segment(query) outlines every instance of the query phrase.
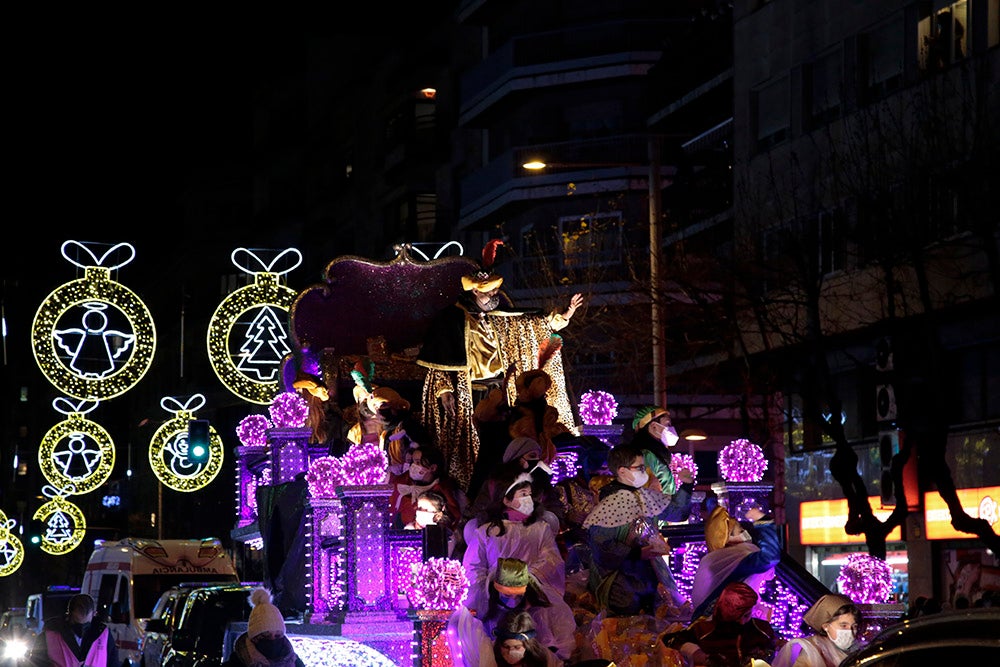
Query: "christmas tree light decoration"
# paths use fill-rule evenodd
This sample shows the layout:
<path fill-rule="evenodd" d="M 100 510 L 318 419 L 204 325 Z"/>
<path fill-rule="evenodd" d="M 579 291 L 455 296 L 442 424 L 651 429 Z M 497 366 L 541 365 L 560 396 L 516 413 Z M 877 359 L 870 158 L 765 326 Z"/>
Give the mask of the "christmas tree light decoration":
<path fill-rule="evenodd" d="M 130 263 L 135 256 L 135 248 L 127 243 L 116 244 L 98 259 L 86 244 L 71 240 L 63 243 L 61 250 L 63 257 L 84 271 L 84 278 L 65 283 L 49 294 L 37 309 L 31 330 L 32 348 L 37 365 L 48 380 L 64 394 L 79 399 L 100 401 L 121 395 L 138 383 L 149 369 L 154 358 L 156 343 L 155 327 L 147 307 L 135 293 L 111 278 L 111 273 Z M 85 258 L 82 264 L 78 259 L 79 255 Z"/>
<path fill-rule="evenodd" d="M 195 411 L 205 405 L 206 399 L 202 394 L 194 394 L 183 405 L 175 397 L 164 397 L 160 403 L 161 407 L 175 416 L 162 424 L 152 436 L 148 452 L 150 465 L 157 478 L 166 486 L 176 491 L 191 492 L 205 487 L 215 479 L 222 468 L 224 460 L 224 446 L 221 438 L 213 426 L 209 426 L 209 449 L 207 458 L 201 462 L 192 461 L 188 454 L 188 422 L 195 418 Z"/>
<path fill-rule="evenodd" d="M 237 434 L 241 443 L 246 446 L 262 446 L 267 444 L 267 436 L 266 431 L 274 426 L 266 416 L 258 414 L 252 414 L 243 418 L 240 422 L 237 428 Z"/>
<path fill-rule="evenodd" d="M 680 470 L 685 468 L 689 470 L 694 478 L 694 483 L 697 484 L 698 467 L 693 457 L 687 454 L 676 452 L 671 452 L 671 456 L 670 469 L 676 479 Z"/>
<path fill-rule="evenodd" d="M 886 603 L 890 598 L 893 592 L 892 567 L 885 561 L 865 553 L 853 553 L 848 555 L 847 560 L 841 568 L 837 581 L 839 591 L 856 603 L 865 604 L 879 604 Z"/>
<path fill-rule="evenodd" d="M 0 577 L 10 576 L 23 564 L 24 549 L 23 545 L 17 537 L 12 532 L 17 522 L 13 519 L 8 519 L 4 513 L 0 510 Z"/>
<path fill-rule="evenodd" d="M 76 490 L 71 484 L 61 488 L 47 485 L 42 488 L 42 494 L 50 499 L 36 510 L 32 518 L 41 521 L 45 528 L 41 537 L 41 550 L 53 555 L 61 555 L 70 552 L 82 543 L 86 530 L 85 516 L 78 506 L 66 500 L 67 496 L 75 494 Z"/>
<path fill-rule="evenodd" d="M 415 569 L 411 578 L 407 597 L 416 608 L 427 610 L 454 610 L 465 601 L 470 583 L 461 562 L 453 559 L 432 557 Z"/>
<path fill-rule="evenodd" d="M 98 406 L 98 402 L 81 401 L 74 403 L 64 398 L 55 398 L 52 404 L 56 411 L 66 415 L 67 419 L 53 426 L 43 437 L 38 450 L 38 463 L 45 479 L 57 489 L 72 485 L 76 494 L 82 495 L 100 487 L 109 479 L 115 465 L 115 449 L 111 436 L 103 427 L 84 416 Z"/>
<path fill-rule="evenodd" d="M 738 439 L 733 441 L 720 452 L 718 459 L 718 466 L 720 474 L 726 482 L 757 482 L 762 479 L 768 464 L 760 447 L 746 439 Z"/>
<path fill-rule="evenodd" d="M 289 248 L 278 254 L 267 264 L 254 252 L 245 248 L 236 248 L 231 255 L 231 261 L 236 267 L 253 276 L 254 283 L 238 289 L 227 296 L 217 308 L 210 321 L 207 336 L 208 355 L 213 368 L 223 385 L 239 397 L 253 403 L 268 404 L 280 390 L 282 362 L 291 351 L 289 332 L 289 311 L 297 295 L 295 291 L 281 283 L 282 277 L 300 265 L 303 257 L 297 249 Z M 279 262 L 292 263 L 278 272 L 273 270 Z"/>
<path fill-rule="evenodd" d="M 309 409 L 308 404 L 302 396 L 295 392 L 282 392 L 273 398 L 269 411 L 274 427 L 279 428 L 303 428 L 306 424 Z"/>
<path fill-rule="evenodd" d="M 586 425 L 611 425 L 618 412 L 618 403 L 612 394 L 597 390 L 591 390 L 584 393 L 578 406 L 582 423 Z"/>

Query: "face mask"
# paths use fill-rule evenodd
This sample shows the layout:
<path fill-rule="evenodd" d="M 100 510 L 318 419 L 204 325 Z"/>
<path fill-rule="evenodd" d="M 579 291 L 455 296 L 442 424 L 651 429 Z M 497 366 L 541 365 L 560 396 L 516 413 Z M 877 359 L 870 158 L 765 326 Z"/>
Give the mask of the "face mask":
<path fill-rule="evenodd" d="M 525 649 L 521 648 L 516 649 L 512 649 L 505 652 L 505 658 L 509 664 L 514 664 L 520 661 L 524 658 L 525 654 Z"/>
<path fill-rule="evenodd" d="M 267 639 L 261 638 L 254 641 L 254 645 L 261 654 L 270 659 L 273 659 L 280 656 L 284 649 L 284 638 L 280 637 L 273 639 Z"/>
<path fill-rule="evenodd" d="M 534 503 L 532 497 L 523 497 L 515 504 L 514 509 L 525 515 L 531 515 L 534 509 Z"/>
<path fill-rule="evenodd" d="M 430 469 L 420 464 L 414 463 L 409 467 L 409 474 L 411 478 L 416 481 L 429 481 L 431 477 L 431 473 Z"/>
<path fill-rule="evenodd" d="M 648 482 L 649 478 L 648 474 L 645 470 L 637 472 L 633 471 L 631 473 L 631 481 L 629 485 L 635 488 L 641 488 Z"/>
<path fill-rule="evenodd" d="M 854 635 L 852 630 L 848 629 L 840 629 L 834 630 L 830 638 L 838 648 L 844 651 L 848 650 L 854 644 Z"/>
<path fill-rule="evenodd" d="M 435 512 L 420 510 L 415 511 L 415 517 L 416 523 L 422 526 L 435 525 L 435 519 L 434 521 Z"/>
<path fill-rule="evenodd" d="M 657 422 L 651 422 L 648 428 L 649 434 L 654 438 L 658 440 L 667 447 L 674 447 L 680 439 L 673 425 L 665 426 Z"/>

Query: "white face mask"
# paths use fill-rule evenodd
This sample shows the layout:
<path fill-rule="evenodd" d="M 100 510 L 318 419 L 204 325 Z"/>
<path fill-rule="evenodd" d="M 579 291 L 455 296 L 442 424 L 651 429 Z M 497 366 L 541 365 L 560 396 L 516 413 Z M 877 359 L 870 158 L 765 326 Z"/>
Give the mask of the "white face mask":
<path fill-rule="evenodd" d="M 514 664 L 520 661 L 524 658 L 525 654 L 525 649 L 521 648 L 516 649 L 512 649 L 504 653 L 505 658 L 509 664 Z"/>
<path fill-rule="evenodd" d="M 680 439 L 673 425 L 664 426 L 658 422 L 651 422 L 648 428 L 649 434 L 654 438 L 658 439 L 661 443 L 667 447 L 674 447 Z"/>
<path fill-rule="evenodd" d="M 411 464 L 409 471 L 410 478 L 416 481 L 429 481 L 432 477 L 432 471 L 428 468 L 420 464 Z"/>
<path fill-rule="evenodd" d="M 415 515 L 415 519 L 416 523 L 422 526 L 435 525 L 434 515 L 437 513 L 424 510 L 416 510 Z"/>
<path fill-rule="evenodd" d="M 514 504 L 513 509 L 525 515 L 531 515 L 534 509 L 534 503 L 532 497 L 522 497 Z"/>
<path fill-rule="evenodd" d="M 648 473 L 644 470 L 642 471 L 630 471 L 631 481 L 629 485 L 635 488 L 641 488 L 648 482 L 649 478 Z"/>
<path fill-rule="evenodd" d="M 831 629 L 829 636 L 836 646 L 846 652 L 854 643 L 854 634 L 852 630 L 848 629 Z"/>

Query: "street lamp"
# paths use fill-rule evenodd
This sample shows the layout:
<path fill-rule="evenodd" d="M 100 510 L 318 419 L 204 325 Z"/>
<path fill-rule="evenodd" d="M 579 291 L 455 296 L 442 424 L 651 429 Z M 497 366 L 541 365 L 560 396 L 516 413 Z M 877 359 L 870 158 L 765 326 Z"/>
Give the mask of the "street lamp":
<path fill-rule="evenodd" d="M 523 168 L 530 171 L 541 171 L 548 167 L 570 167 L 583 168 L 648 166 L 648 208 L 650 259 L 650 288 L 652 341 L 653 389 L 653 403 L 658 406 L 667 407 L 665 374 L 666 368 L 664 341 L 664 314 L 660 297 L 660 287 L 662 254 L 661 199 L 662 182 L 659 140 L 652 136 L 647 141 L 648 164 L 600 162 L 547 163 L 539 159 L 533 159 L 522 164 Z"/>

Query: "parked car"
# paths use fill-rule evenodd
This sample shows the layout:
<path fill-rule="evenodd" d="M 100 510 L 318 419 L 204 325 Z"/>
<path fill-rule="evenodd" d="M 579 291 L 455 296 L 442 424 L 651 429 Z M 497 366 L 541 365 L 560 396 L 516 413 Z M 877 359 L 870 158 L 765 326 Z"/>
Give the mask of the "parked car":
<path fill-rule="evenodd" d="M 171 641 L 174 630 L 180 617 L 183 606 L 188 596 L 192 591 L 200 588 L 225 585 L 232 582 L 186 582 L 173 587 L 164 592 L 157 601 L 153 608 L 151 617 L 145 624 L 140 663 L 144 667 L 160 667 L 165 649 Z"/>
<path fill-rule="evenodd" d="M 164 634 L 160 663 L 160 667 L 215 667 L 223 663 L 227 627 L 231 622 L 248 621 L 250 612 L 249 595 L 255 585 L 248 584 L 225 584 L 192 589 L 177 610 L 170 629 L 162 619 L 152 619 L 147 622 L 146 631 Z M 154 663 L 150 662 L 145 667 L 156 667 Z"/>
<path fill-rule="evenodd" d="M 965 665 L 994 665 L 1000 663 L 1000 608 L 989 607 L 935 613 L 900 622 L 884 629 L 873 637 L 863 648 L 851 654 L 841 663 L 840 667 L 921 667 L 944 664 Z"/>

